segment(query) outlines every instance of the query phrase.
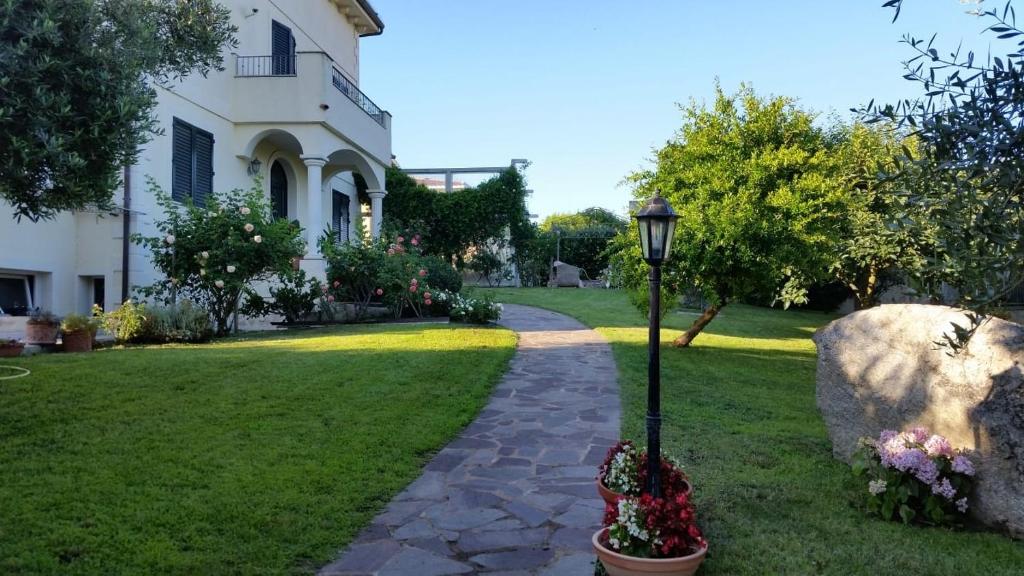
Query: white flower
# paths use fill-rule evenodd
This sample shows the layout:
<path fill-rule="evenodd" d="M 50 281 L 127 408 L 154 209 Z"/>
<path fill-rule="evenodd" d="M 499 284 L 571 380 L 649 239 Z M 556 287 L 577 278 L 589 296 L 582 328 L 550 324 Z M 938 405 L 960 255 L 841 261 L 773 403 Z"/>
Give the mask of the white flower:
<path fill-rule="evenodd" d="M 250 208 L 246 206 L 242 206 L 240 209 L 240 213 L 243 215 L 249 215 L 251 212 Z"/>
<path fill-rule="evenodd" d="M 219 289 L 223 288 L 224 286 L 224 282 L 221 280 L 216 280 L 214 283 L 215 286 Z"/>
<path fill-rule="evenodd" d="M 167 245 L 173 245 L 175 241 L 175 239 L 174 235 L 169 234 L 164 239 Z"/>
<path fill-rule="evenodd" d="M 869 485 L 868 489 L 871 494 L 876 495 L 886 492 L 887 482 L 883 479 L 869 481 Z"/>
<path fill-rule="evenodd" d="M 226 271 L 229 273 L 233 273 L 236 271 L 236 267 L 233 265 L 229 265 L 226 267 Z"/>
<path fill-rule="evenodd" d="M 206 274 L 206 269 L 204 268 L 200 270 L 200 274 L 201 276 L 205 276 Z"/>
<path fill-rule="evenodd" d="M 208 251 L 203 251 L 202 253 L 201 251 L 201 256 L 204 260 L 209 258 L 209 254 Z"/>
<path fill-rule="evenodd" d="M 253 237 L 253 241 L 257 243 L 261 243 L 262 241 L 262 237 L 261 235 L 257 235 Z"/>
<path fill-rule="evenodd" d="M 253 232 L 254 228 L 254 225 L 250 223 L 246 223 L 244 226 L 245 232 L 249 233 Z"/>

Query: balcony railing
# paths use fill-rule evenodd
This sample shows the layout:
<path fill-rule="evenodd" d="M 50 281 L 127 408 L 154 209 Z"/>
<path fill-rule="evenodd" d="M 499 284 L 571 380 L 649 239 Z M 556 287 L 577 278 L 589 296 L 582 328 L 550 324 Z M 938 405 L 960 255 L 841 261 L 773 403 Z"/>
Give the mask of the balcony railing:
<path fill-rule="evenodd" d="M 332 67 L 332 82 L 334 86 L 367 114 L 383 127 L 387 128 L 384 116 L 384 112 L 363 93 L 346 77 L 336 67 Z"/>
<path fill-rule="evenodd" d="M 271 55 L 269 56 L 236 56 L 236 77 L 258 77 L 281 76 L 296 76 L 296 55 Z"/>

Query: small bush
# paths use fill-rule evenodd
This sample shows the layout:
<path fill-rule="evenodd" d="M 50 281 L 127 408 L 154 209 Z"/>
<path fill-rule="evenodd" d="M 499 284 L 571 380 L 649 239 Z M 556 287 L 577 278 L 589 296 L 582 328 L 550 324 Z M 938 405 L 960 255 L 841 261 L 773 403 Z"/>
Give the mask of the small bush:
<path fill-rule="evenodd" d="M 146 308 L 144 303 L 136 303 L 130 298 L 115 310 L 105 313 L 96 305 L 93 309 L 94 315 L 100 318 L 101 326 L 113 336 L 116 342 L 121 344 L 140 341 L 144 333 L 145 315 Z"/>
<path fill-rule="evenodd" d="M 247 299 L 241 310 L 242 313 L 251 316 L 265 316 L 269 314 L 277 314 L 283 316 L 286 323 L 292 323 L 303 320 L 311 315 L 326 288 L 315 278 L 307 280 L 305 271 L 299 270 L 282 274 L 278 276 L 279 284 L 269 289 L 270 297 L 269 301 L 252 291 L 247 294 Z"/>
<path fill-rule="evenodd" d="M 495 303 L 489 295 L 482 298 L 469 298 L 456 294 L 451 297 L 450 320 L 478 324 L 485 324 L 499 320 L 502 313 L 502 304 Z"/>
<path fill-rule="evenodd" d="M 159 343 L 170 342 L 200 342 L 210 339 L 213 335 L 213 328 L 208 312 L 186 300 L 174 306 L 159 306 L 147 307 L 142 339 L 146 341 Z"/>
<path fill-rule="evenodd" d="M 422 265 L 428 272 L 431 287 L 440 290 L 456 293 L 461 292 L 463 285 L 463 280 L 461 274 L 452 266 L 442 258 L 434 256 L 424 256 L 422 259 Z"/>
<path fill-rule="evenodd" d="M 97 330 L 100 323 L 99 319 L 89 316 L 78 314 L 69 314 L 61 323 L 61 330 L 65 333 L 73 333 L 86 331 L 94 334 Z"/>

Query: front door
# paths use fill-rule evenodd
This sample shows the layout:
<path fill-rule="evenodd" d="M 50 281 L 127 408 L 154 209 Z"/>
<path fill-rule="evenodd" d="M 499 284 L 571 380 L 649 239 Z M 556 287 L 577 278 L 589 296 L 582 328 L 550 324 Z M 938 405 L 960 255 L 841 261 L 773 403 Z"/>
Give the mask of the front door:
<path fill-rule="evenodd" d="M 288 215 L 287 212 L 287 177 L 283 168 L 279 161 L 275 161 L 271 167 L 270 176 L 270 191 L 272 212 L 272 216 L 276 219 L 286 219 Z"/>

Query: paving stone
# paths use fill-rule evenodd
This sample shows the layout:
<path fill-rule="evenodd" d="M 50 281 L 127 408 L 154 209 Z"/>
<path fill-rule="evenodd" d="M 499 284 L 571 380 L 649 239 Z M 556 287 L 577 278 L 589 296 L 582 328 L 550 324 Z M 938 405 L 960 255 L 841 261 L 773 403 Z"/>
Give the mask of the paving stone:
<path fill-rule="evenodd" d="M 371 573 L 379 569 L 396 554 L 400 551 L 401 547 L 397 542 L 390 540 L 383 540 L 375 542 L 351 546 L 343 557 L 337 561 L 324 567 L 318 572 L 318 576 L 332 576 L 356 573 Z"/>
<path fill-rule="evenodd" d="M 542 569 L 537 574 L 540 576 L 589 576 L 594 573 L 596 557 L 594 554 L 585 554 L 581 553 L 564 556 Z"/>
<path fill-rule="evenodd" d="M 604 510 L 594 483 L 596 468 L 619 434 L 620 408 L 614 361 L 608 344 L 596 333 L 565 316 L 541 309 L 508 305 L 501 323 L 519 332 L 519 345 L 508 369 L 486 407 L 466 429 L 427 464 L 422 475 L 399 494 L 335 562 L 322 569 L 323 576 L 374 576 L 465 574 L 497 576 L 576 575 L 590 576 L 594 570 L 590 538 L 599 525 Z M 550 367 L 559 366 L 558 375 Z"/>
<path fill-rule="evenodd" d="M 377 576 L 408 576 L 414 574 L 418 576 L 440 576 L 456 574 L 466 574 L 474 571 L 473 567 L 419 548 L 405 547 L 395 555 L 377 572 Z"/>
<path fill-rule="evenodd" d="M 494 570 L 535 569 L 549 562 L 554 556 L 554 552 L 550 550 L 534 548 L 527 548 L 514 551 L 490 553 L 473 556 L 468 560 L 473 563 L 478 564 L 484 568 Z"/>
<path fill-rule="evenodd" d="M 546 528 L 534 528 L 522 530 L 485 531 L 470 531 L 462 533 L 456 544 L 457 548 L 464 553 L 471 554 L 513 548 L 520 548 L 541 545 L 547 540 L 550 531 Z"/>

